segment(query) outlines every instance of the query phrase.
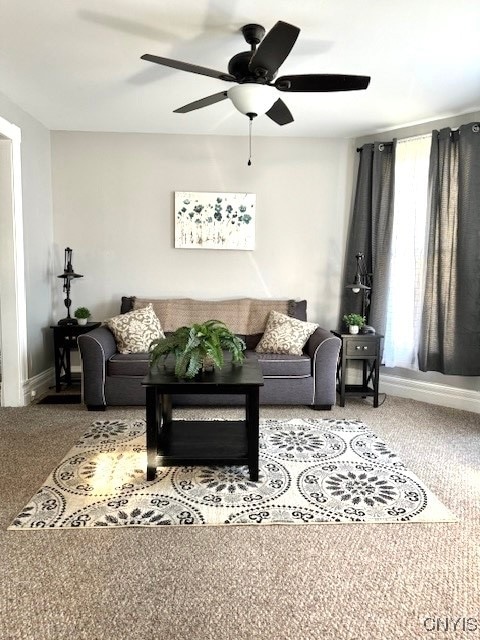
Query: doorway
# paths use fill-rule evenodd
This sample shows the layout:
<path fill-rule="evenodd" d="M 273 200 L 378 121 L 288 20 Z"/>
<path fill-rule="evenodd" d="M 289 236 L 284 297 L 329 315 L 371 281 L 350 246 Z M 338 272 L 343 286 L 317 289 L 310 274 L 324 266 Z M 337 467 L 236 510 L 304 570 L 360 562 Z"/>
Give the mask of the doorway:
<path fill-rule="evenodd" d="M 21 131 L 17 126 L 0 117 L 0 297 L 1 392 L 0 399 L 1 406 L 24 406 L 26 402 L 24 389 L 27 378 L 27 344 L 24 255 L 21 174 Z"/>

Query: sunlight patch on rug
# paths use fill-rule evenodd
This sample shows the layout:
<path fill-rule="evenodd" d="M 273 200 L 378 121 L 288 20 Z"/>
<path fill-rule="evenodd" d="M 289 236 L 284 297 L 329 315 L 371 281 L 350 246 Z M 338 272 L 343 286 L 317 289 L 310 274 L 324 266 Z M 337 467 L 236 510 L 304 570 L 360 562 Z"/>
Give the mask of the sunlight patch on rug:
<path fill-rule="evenodd" d="M 9 529 L 75 528 L 172 525 L 282 524 L 452 522 L 457 519 L 368 426 L 357 420 L 314 419 L 266 420 L 260 421 L 260 473 L 258 482 L 251 482 L 247 466 L 196 466 L 158 467 L 156 480 L 146 481 L 145 421 L 97 420 L 52 472 L 42 487 L 14 520 Z"/>

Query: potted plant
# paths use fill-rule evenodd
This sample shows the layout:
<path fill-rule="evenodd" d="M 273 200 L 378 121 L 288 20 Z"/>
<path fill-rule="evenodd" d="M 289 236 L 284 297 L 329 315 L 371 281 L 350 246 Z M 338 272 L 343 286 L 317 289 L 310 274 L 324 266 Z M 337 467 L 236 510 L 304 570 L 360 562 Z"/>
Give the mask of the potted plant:
<path fill-rule="evenodd" d="M 76 318 L 79 325 L 86 325 L 89 317 L 91 316 L 91 314 L 88 308 L 84 307 L 80 307 L 76 309 L 74 313 L 74 317 Z"/>
<path fill-rule="evenodd" d="M 212 319 L 200 324 L 194 324 L 190 326 L 182 326 L 164 338 L 154 340 L 150 346 L 150 363 L 151 367 L 156 365 L 161 357 L 165 358 L 169 353 L 173 353 L 175 357 L 175 374 L 178 378 L 192 379 L 201 371 L 211 369 L 214 365 L 220 369 L 224 366 L 224 350 L 232 353 L 232 363 L 242 364 L 245 357 L 243 352 L 246 348 L 244 341 L 229 330 L 223 322 Z"/>
<path fill-rule="evenodd" d="M 359 314 L 354 313 L 350 313 L 343 316 L 343 321 L 348 328 L 350 334 L 358 334 L 360 328 L 364 326 L 366 322 L 365 317 Z"/>

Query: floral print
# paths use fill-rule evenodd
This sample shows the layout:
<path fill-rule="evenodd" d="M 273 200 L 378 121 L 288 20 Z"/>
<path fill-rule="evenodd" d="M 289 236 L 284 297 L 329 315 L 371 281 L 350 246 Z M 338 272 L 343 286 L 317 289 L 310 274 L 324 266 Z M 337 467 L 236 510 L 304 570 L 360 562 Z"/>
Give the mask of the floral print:
<path fill-rule="evenodd" d="M 215 193 L 175 192 L 175 248 L 196 248 L 254 250 L 254 219 L 256 198 L 255 194 L 245 193 Z"/>

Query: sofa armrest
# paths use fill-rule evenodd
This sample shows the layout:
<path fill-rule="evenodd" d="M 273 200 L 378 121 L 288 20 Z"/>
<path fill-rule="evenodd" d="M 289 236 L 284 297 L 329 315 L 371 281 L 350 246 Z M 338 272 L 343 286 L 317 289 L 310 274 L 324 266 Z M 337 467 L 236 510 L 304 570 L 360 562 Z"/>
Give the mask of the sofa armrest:
<path fill-rule="evenodd" d="M 316 407 L 330 407 L 336 404 L 336 377 L 338 358 L 341 345 L 341 340 L 329 331 L 319 327 L 315 331 L 309 339 L 305 348 L 306 353 L 309 355 L 312 361 L 312 374 L 314 378 L 314 396 L 312 404 Z"/>
<path fill-rule="evenodd" d="M 83 400 L 89 410 L 104 410 L 106 406 L 105 390 L 105 386 L 107 362 L 110 357 L 116 353 L 117 349 L 115 340 L 111 331 L 105 326 L 101 326 L 85 334 L 80 335 L 77 340 L 82 363 L 82 384 Z"/>

